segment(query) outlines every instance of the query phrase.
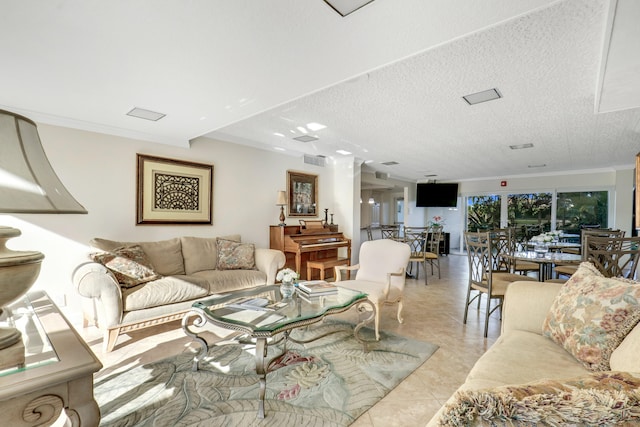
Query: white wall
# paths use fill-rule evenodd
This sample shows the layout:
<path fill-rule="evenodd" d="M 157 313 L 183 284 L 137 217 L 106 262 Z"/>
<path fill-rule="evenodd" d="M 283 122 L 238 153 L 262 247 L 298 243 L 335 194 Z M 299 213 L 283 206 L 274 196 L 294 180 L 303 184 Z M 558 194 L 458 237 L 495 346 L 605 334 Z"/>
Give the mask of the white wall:
<path fill-rule="evenodd" d="M 41 251 L 45 255 L 40 276 L 33 288 L 46 290 L 61 306 L 63 293 L 71 306 L 80 302 L 70 281 L 71 272 L 81 262 L 87 259 L 89 240 L 94 237 L 131 241 L 167 239 L 183 235 L 209 237 L 240 233 L 244 242 L 252 242 L 261 247 L 269 247 L 269 226 L 278 224 L 279 208 L 275 205 L 278 190 L 286 190 L 286 171 L 290 169 L 318 175 L 320 219 L 324 217 L 323 208 L 334 208 L 334 174 L 332 164 L 325 168 L 304 164 L 301 158 L 224 142 L 202 139 L 195 140 L 189 149 L 46 125 L 38 125 L 39 132 L 45 151 L 54 169 L 68 190 L 88 211 L 88 215 L 0 215 L 0 224 L 20 228 L 22 236 L 9 240 L 8 246 L 13 249 Z M 213 164 L 213 225 L 136 225 L 136 153 Z M 340 204 L 335 220 L 339 223 L 352 217 L 344 198 Z M 298 218 L 287 218 L 286 224 L 298 224 Z M 349 229 L 344 234 L 353 235 Z"/>

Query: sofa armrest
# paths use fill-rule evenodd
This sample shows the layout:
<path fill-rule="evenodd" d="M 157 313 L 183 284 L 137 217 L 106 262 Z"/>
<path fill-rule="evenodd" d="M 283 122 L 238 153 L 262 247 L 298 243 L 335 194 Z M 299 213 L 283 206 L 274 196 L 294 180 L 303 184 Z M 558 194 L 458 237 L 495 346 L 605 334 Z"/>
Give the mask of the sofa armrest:
<path fill-rule="evenodd" d="M 123 312 L 123 308 L 122 295 L 120 285 L 115 277 L 106 267 L 101 264 L 93 262 L 87 262 L 77 266 L 72 275 L 72 280 L 77 291 L 81 296 L 94 299 L 94 307 L 97 311 L 99 327 L 104 329 L 112 327 L 121 323 Z M 95 313 L 90 313 L 84 312 L 85 320 L 90 317 L 95 320 Z"/>
<path fill-rule="evenodd" d="M 286 258 L 283 252 L 275 249 L 257 248 L 255 250 L 255 263 L 258 270 L 264 272 L 267 276 L 266 285 L 272 285 L 275 283 L 277 271 L 285 266 Z"/>
<path fill-rule="evenodd" d="M 522 330 L 542 334 L 542 330 L 543 322 L 562 284 L 558 283 L 521 281 L 510 283 L 504 297 L 502 327 L 502 334 L 510 330 Z"/>

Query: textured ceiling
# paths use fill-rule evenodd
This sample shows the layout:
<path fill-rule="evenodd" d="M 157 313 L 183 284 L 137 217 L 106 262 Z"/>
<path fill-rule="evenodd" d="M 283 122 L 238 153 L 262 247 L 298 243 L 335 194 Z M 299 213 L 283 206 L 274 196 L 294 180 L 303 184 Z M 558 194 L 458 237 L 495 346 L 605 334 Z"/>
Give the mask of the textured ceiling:
<path fill-rule="evenodd" d="M 336 159 L 338 149 L 348 150 L 371 169 L 389 173 L 392 178 L 454 180 L 633 166 L 633 156 L 640 150 L 640 110 L 623 89 L 639 79 L 631 61 L 612 61 L 618 68 L 607 74 L 602 58 L 640 57 L 627 49 L 610 48 L 618 38 L 609 11 L 619 4 L 627 5 L 625 16 L 638 12 L 625 0 L 529 0 L 447 1 L 403 0 L 401 8 L 393 0 L 376 0 L 344 19 L 320 0 L 195 0 L 187 2 L 51 0 L 6 0 L 2 5 L 0 36 L 13 42 L 0 46 L 3 63 L 0 82 L 0 107 L 25 114 L 36 121 L 183 146 L 196 137 L 205 136 L 272 150 L 278 148 L 291 155 L 311 154 Z M 466 105 L 461 96 L 495 87 L 504 95 L 502 99 L 473 106 Z M 167 114 L 158 123 L 135 119 L 124 114 L 135 106 Z M 292 140 L 309 121 L 328 126 L 314 133 L 319 141 L 304 143 Z M 531 149 L 511 151 L 508 145 L 534 143 Z M 596 99 L 611 112 L 595 114 Z M 388 161 L 399 162 L 394 167 L 380 164 Z"/>

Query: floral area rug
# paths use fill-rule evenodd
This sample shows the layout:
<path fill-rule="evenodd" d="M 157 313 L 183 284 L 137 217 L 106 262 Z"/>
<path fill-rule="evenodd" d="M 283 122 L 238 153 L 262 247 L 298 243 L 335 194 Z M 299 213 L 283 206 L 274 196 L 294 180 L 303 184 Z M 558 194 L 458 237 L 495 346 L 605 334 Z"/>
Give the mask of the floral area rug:
<path fill-rule="evenodd" d="M 268 372 L 265 405 L 266 418 L 257 419 L 259 383 L 255 370 L 254 345 L 235 343 L 212 346 L 197 372 L 191 371 L 193 354 L 186 353 L 99 379 L 95 384 L 94 392 L 102 414 L 101 426 L 202 426 L 347 426 L 387 394 L 437 350 L 436 345 L 382 332 L 380 341 L 369 344 L 369 351 L 365 352 L 353 336 L 354 325 L 342 322 L 327 321 L 307 329 L 293 331 L 292 336 L 297 339 L 306 339 L 335 329 L 336 333 L 304 345 L 288 342 L 286 353 L 276 359 L 276 368 Z M 373 339 L 373 330 L 363 328 L 360 332 L 364 338 Z M 269 354 L 277 355 L 282 349 L 269 347 Z"/>

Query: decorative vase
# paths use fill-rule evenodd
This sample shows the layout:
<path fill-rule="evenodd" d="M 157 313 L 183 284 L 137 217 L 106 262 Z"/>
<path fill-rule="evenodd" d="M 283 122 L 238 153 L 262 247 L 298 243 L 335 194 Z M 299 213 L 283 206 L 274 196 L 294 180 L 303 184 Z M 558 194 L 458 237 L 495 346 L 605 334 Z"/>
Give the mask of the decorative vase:
<path fill-rule="evenodd" d="M 282 281 L 280 288 L 280 292 L 284 300 L 285 299 L 290 299 L 293 295 L 295 289 L 294 285 L 292 281 Z"/>

